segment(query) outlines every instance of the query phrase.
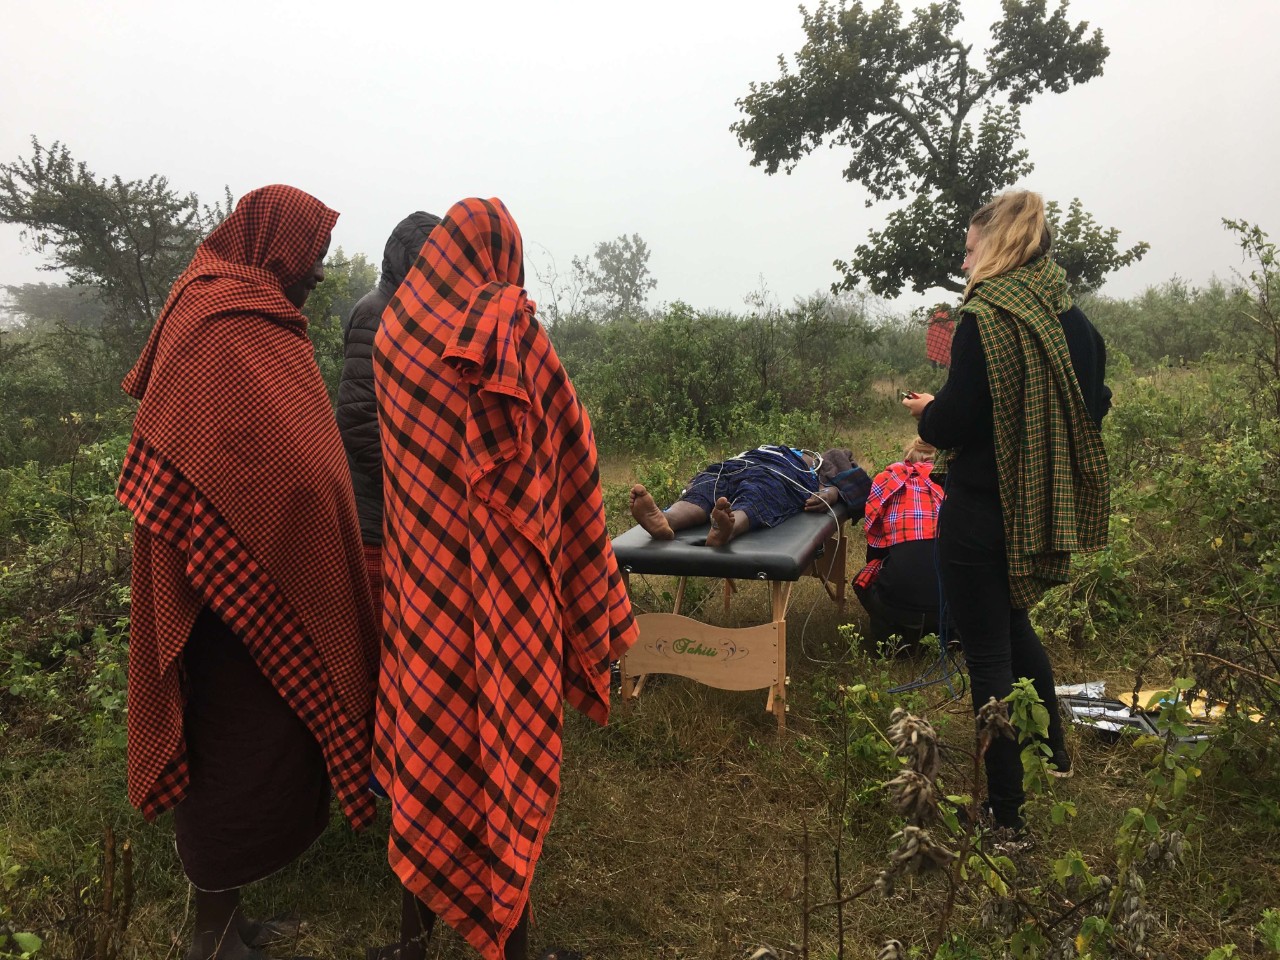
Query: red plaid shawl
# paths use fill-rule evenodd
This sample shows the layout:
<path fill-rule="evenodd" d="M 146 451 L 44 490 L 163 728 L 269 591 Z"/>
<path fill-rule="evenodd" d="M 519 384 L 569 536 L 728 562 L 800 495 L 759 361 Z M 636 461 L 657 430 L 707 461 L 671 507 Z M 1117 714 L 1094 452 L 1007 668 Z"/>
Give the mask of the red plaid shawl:
<path fill-rule="evenodd" d="M 261 669 L 309 727 L 324 750 L 333 782 L 350 821 L 362 827 L 374 816 L 367 784 L 377 629 L 343 448 L 300 312 L 283 296 L 283 288 L 305 276 L 325 246 L 338 214 L 293 187 L 272 186 L 249 193 L 203 244 L 175 286 L 124 389 L 141 401 L 118 495 L 135 517 L 129 700 L 129 795 L 149 818 L 181 801 L 188 779 L 182 731 L 181 654 L 200 606 L 208 603 L 244 640 Z"/>
<path fill-rule="evenodd" d="M 887 548 L 906 541 L 936 538 L 938 513 L 944 496 L 942 488 L 931 479 L 932 463 L 924 461 L 914 463 L 898 462 L 891 464 L 874 478 L 864 512 L 867 542 L 870 547 Z M 855 585 L 867 588 L 878 575 L 883 560 L 873 559 L 867 563 L 854 580 Z"/>
<path fill-rule="evenodd" d="M 489 960 L 497 960 L 522 912 L 559 791 L 564 700 L 602 724 L 608 717 L 608 667 L 635 639 L 636 627 L 607 534 L 591 423 L 518 281 L 523 257 L 518 229 L 500 200 L 467 199 L 452 207 L 383 314 L 374 357 L 385 470 L 384 623 L 386 634 L 376 715 L 374 769 L 393 803 L 388 860 L 404 884 Z"/>
<path fill-rule="evenodd" d="M 955 323 L 946 313 L 939 311 L 930 318 L 926 334 L 926 359 L 945 367 L 950 367 L 951 342 L 953 338 Z"/>

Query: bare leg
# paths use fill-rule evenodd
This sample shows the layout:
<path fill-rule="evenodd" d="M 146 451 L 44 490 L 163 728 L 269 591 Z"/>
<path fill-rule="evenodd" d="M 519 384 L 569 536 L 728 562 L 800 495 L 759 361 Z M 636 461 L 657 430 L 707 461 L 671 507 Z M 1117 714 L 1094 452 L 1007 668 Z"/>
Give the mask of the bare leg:
<path fill-rule="evenodd" d="M 529 907 L 527 903 L 520 920 L 509 937 L 504 950 L 504 960 L 528 960 L 528 931 Z"/>
<path fill-rule="evenodd" d="M 425 955 L 425 946 L 431 935 L 437 916 L 430 910 L 412 893 L 407 889 L 403 889 L 402 901 L 399 960 L 421 960 Z"/>
<path fill-rule="evenodd" d="M 716 502 L 711 514 L 711 529 L 706 541 L 708 546 L 718 547 L 726 544 L 735 537 L 747 531 L 749 527 L 749 519 L 743 510 L 732 510 L 728 498 L 720 497 Z"/>
<path fill-rule="evenodd" d="M 426 946 L 436 923 L 436 915 L 412 893 L 402 886 L 402 901 L 399 936 L 398 941 L 381 947 L 371 947 L 366 952 L 366 960 L 424 960 Z"/>
<path fill-rule="evenodd" d="M 188 960 L 250 960 L 266 957 L 259 951 L 250 949 L 241 938 L 238 931 L 244 920 L 240 907 L 240 893 L 238 889 L 218 892 L 195 890 L 196 917 L 193 944 L 187 955 Z"/>

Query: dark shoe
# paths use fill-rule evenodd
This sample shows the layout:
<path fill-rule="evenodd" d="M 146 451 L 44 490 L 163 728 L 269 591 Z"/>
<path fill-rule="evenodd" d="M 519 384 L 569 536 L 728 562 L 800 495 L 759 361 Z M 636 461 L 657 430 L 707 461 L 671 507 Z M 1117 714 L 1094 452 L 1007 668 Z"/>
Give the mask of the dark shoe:
<path fill-rule="evenodd" d="M 424 957 L 424 947 L 419 944 L 411 944 L 406 947 L 398 942 L 376 947 L 366 947 L 365 956 L 366 960 L 405 960 L 409 957 Z"/>
<path fill-rule="evenodd" d="M 243 935 L 249 947 L 263 949 L 298 940 L 302 932 L 302 923 L 298 918 L 286 915 L 281 915 L 264 921 L 249 921 L 247 929 Z"/>
<path fill-rule="evenodd" d="M 1048 761 L 1048 771 L 1051 776 L 1064 779 L 1071 777 L 1073 773 L 1071 757 L 1064 748 L 1060 747 L 1054 750 Z"/>

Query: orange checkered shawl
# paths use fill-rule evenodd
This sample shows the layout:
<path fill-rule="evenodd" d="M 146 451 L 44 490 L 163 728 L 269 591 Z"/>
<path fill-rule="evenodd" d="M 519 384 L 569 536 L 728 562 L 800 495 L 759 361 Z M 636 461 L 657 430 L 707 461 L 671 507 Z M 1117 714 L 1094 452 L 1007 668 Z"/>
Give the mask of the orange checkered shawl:
<path fill-rule="evenodd" d="M 374 771 L 392 799 L 389 863 L 406 886 L 486 957 L 497 960 L 520 917 L 559 793 L 564 700 L 601 724 L 608 720 L 608 666 L 635 640 L 636 626 L 607 533 L 590 421 L 519 282 L 523 254 L 518 229 L 500 200 L 467 199 L 454 206 L 431 234 L 416 264 L 385 310 L 373 352 L 384 458 L 384 647 L 376 713 Z"/>
<path fill-rule="evenodd" d="M 265 674 L 317 738 L 345 814 L 356 827 L 367 824 L 375 814 L 368 783 L 377 629 L 345 455 L 301 313 L 284 296 L 283 289 L 306 275 L 325 246 L 338 214 L 292 187 L 272 186 L 251 192 L 205 241 L 173 289 L 142 354 L 123 387 L 140 401 L 118 495 L 135 517 L 129 699 L 129 796 L 149 818 L 181 801 L 188 781 L 182 725 L 181 654 L 200 607 L 209 605 L 238 633 Z"/>

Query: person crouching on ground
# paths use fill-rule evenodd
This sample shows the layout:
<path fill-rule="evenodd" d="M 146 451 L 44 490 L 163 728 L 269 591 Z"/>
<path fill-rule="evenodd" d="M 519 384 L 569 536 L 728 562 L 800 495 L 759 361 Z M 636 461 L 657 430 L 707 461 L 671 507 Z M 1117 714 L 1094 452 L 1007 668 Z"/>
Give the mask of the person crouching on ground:
<path fill-rule="evenodd" d="M 888 466 L 874 478 L 865 509 L 866 564 L 853 580 L 853 588 L 870 619 L 868 639 L 878 651 L 895 635 L 904 647 L 917 643 L 923 635 L 938 632 L 939 591 L 934 554 L 938 512 L 943 500 L 943 490 L 931 477 L 935 449 L 917 437 L 904 447 L 902 460 Z"/>

